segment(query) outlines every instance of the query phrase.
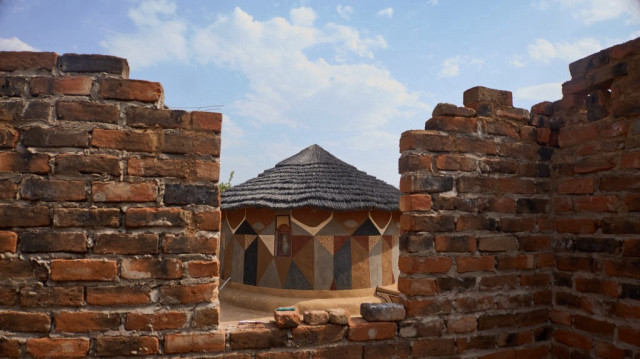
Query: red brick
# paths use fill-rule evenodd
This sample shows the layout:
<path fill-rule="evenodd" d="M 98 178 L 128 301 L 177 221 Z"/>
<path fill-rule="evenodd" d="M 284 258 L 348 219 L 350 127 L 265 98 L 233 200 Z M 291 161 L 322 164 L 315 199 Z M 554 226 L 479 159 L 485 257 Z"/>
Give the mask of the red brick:
<path fill-rule="evenodd" d="M 500 288 L 505 289 L 505 288 L 512 289 L 516 287 L 518 282 L 518 275 L 500 275 L 498 276 L 489 276 L 480 278 L 479 287 L 482 289 L 496 289 Z"/>
<path fill-rule="evenodd" d="M 441 252 L 476 252 L 476 238 L 471 236 L 435 236 L 435 247 L 436 251 Z"/>
<path fill-rule="evenodd" d="M 7 286 L 0 286 L 0 306 L 7 306 L 7 307 L 16 305 L 18 302 L 18 295 L 17 288 L 15 288 Z"/>
<path fill-rule="evenodd" d="M 163 153 L 188 154 L 197 154 L 219 156 L 220 154 L 220 136 L 215 136 L 199 134 L 192 134 L 188 132 L 166 132 L 164 136 L 164 141 L 160 149 Z"/>
<path fill-rule="evenodd" d="M 59 312 L 54 315 L 54 319 L 57 332 L 88 332 L 99 331 L 116 330 L 120 325 L 120 315 L 116 313 L 94 312 L 81 312 Z"/>
<path fill-rule="evenodd" d="M 522 274 L 520 278 L 520 282 L 521 286 L 530 287 L 546 287 L 550 284 L 551 280 L 551 276 L 547 273 L 535 273 L 533 274 Z"/>
<path fill-rule="evenodd" d="M 459 193 L 479 193 L 502 194 L 512 193 L 517 194 L 535 194 L 536 190 L 535 182 L 526 179 L 512 178 L 489 178 L 467 177 L 460 177 L 457 181 L 457 188 Z"/>
<path fill-rule="evenodd" d="M 58 56 L 55 52 L 38 52 L 6 51 L 0 53 L 0 71 L 8 71 L 10 72 L 18 70 L 46 70 L 51 72 L 55 67 Z"/>
<path fill-rule="evenodd" d="M 575 289 L 581 292 L 590 293 L 594 293 L 606 295 L 614 298 L 618 298 L 618 284 L 616 281 L 604 279 L 594 278 L 578 277 L 574 279 Z"/>
<path fill-rule="evenodd" d="M 450 300 L 442 301 L 434 298 L 432 299 L 408 300 L 404 302 L 407 314 L 407 317 L 414 317 L 425 316 L 435 314 L 446 313 L 450 313 L 452 309 Z"/>
<path fill-rule="evenodd" d="M 515 350 L 511 349 L 503 349 L 503 350 L 496 352 L 480 356 L 478 359 L 515 359 L 515 354 L 516 356 Z"/>
<path fill-rule="evenodd" d="M 640 319 L 640 305 L 636 305 L 629 302 L 618 302 L 615 306 L 615 315 L 621 318 L 630 319 Z"/>
<path fill-rule="evenodd" d="M 615 165 L 613 160 L 606 158 L 587 158 L 589 159 L 580 160 L 573 165 L 573 169 L 574 173 L 582 174 L 599 172 L 606 171 L 612 169 Z"/>
<path fill-rule="evenodd" d="M 612 338 L 617 324 L 598 320 L 588 317 L 581 315 L 574 315 L 574 319 L 573 323 L 575 328 L 592 334 L 597 336 L 601 336 L 607 338 Z"/>
<path fill-rule="evenodd" d="M 193 166 L 193 170 L 195 170 L 194 178 L 200 180 L 206 180 L 216 182 L 218 182 L 219 178 L 220 168 L 220 162 L 205 161 L 201 161 L 197 160 L 193 162 L 196 164 Z"/>
<path fill-rule="evenodd" d="M 567 330 L 561 329 L 557 329 L 554 336 L 557 341 L 571 347 L 581 349 L 587 352 L 591 351 L 592 347 L 592 340 L 590 337 Z"/>
<path fill-rule="evenodd" d="M 218 325 L 219 324 L 220 308 L 217 306 L 210 307 L 206 306 L 198 306 L 193 314 L 192 321 L 192 327 L 197 328 L 205 328 Z"/>
<path fill-rule="evenodd" d="M 519 128 L 515 125 L 509 122 L 499 119 L 487 118 L 483 120 L 483 127 L 487 134 L 500 136 L 504 136 L 516 139 L 519 139 Z"/>
<path fill-rule="evenodd" d="M 574 200 L 575 207 L 577 211 L 584 212 L 615 212 L 617 205 L 618 201 L 616 196 L 588 196 L 584 197 L 581 197 Z"/>
<path fill-rule="evenodd" d="M 0 311 L 0 330 L 12 332 L 34 332 L 45 333 L 50 331 L 50 318 L 48 313 L 32 312 L 4 311 Z"/>
<path fill-rule="evenodd" d="M 22 130 L 22 142 L 25 147 L 70 147 L 87 148 L 89 143 L 89 132 L 85 130 L 68 129 L 63 127 L 44 128 L 40 127 L 32 127 Z"/>
<path fill-rule="evenodd" d="M 572 200 L 568 197 L 562 197 L 558 196 L 555 198 L 554 209 L 557 212 L 569 212 L 573 211 L 573 207 Z"/>
<path fill-rule="evenodd" d="M 86 155 L 60 154 L 55 158 L 55 171 L 57 174 L 66 173 L 90 173 L 107 174 L 115 176 L 120 176 L 121 172 L 119 158 L 114 156 L 91 154 Z"/>
<path fill-rule="evenodd" d="M 188 173 L 187 163 L 182 160 L 172 160 L 174 159 L 163 160 L 155 158 L 139 158 L 131 157 L 128 162 L 128 174 L 133 176 L 156 177 L 173 177 L 184 178 Z"/>
<path fill-rule="evenodd" d="M 20 358 L 20 343 L 18 340 L 8 339 L 0 339 L 0 356 L 8 358 Z"/>
<path fill-rule="evenodd" d="M 594 192 L 594 179 L 590 177 L 585 178 L 578 178 L 566 179 L 559 182 L 557 186 L 557 194 L 590 194 Z"/>
<path fill-rule="evenodd" d="M 550 238 L 549 236 L 543 235 L 535 236 L 537 235 L 526 235 L 524 236 L 519 236 L 518 241 L 519 239 L 519 246 L 521 250 L 528 251 L 538 251 L 549 250 L 551 249 Z"/>
<path fill-rule="evenodd" d="M 470 316 L 462 316 L 464 317 L 451 318 L 447 320 L 447 329 L 450 334 L 453 333 L 457 334 L 474 332 L 477 327 L 477 318 Z"/>
<path fill-rule="evenodd" d="M 4 153 L 0 153 L 0 172 L 17 172 L 26 173 L 47 174 L 49 171 L 49 156 L 45 154 L 19 153 L 11 152 L 6 152 Z"/>
<path fill-rule="evenodd" d="M 510 107 L 513 107 L 512 98 L 512 93 L 509 91 L 498 90 L 480 86 L 477 86 L 466 90 L 463 94 L 463 102 L 465 106 L 476 109 L 479 103 L 490 102 Z"/>
<path fill-rule="evenodd" d="M 595 342 L 595 351 L 596 355 L 601 358 L 614 359 L 624 359 L 630 357 L 630 352 L 624 349 L 618 348 L 611 344 L 602 342 Z"/>
<path fill-rule="evenodd" d="M 489 206 L 490 211 L 502 213 L 515 213 L 516 209 L 516 203 L 513 198 L 505 197 L 500 198 L 491 198 Z"/>
<path fill-rule="evenodd" d="M 187 267 L 187 272 L 190 277 L 200 278 L 201 277 L 215 277 L 219 276 L 219 262 L 216 260 L 209 261 L 190 261 L 186 263 Z"/>
<path fill-rule="evenodd" d="M 157 186 L 152 182 L 133 183 L 121 182 L 92 182 L 92 199 L 96 202 L 144 202 L 155 201 L 157 193 Z"/>
<path fill-rule="evenodd" d="M 126 330 L 155 331 L 159 330 L 176 329 L 184 327 L 187 322 L 187 313 L 178 311 L 169 311 L 151 314 L 139 313 L 127 313 L 125 325 Z"/>
<path fill-rule="evenodd" d="M 494 236 L 492 237 L 488 237 L 478 238 L 478 249 L 481 251 L 488 251 L 492 252 L 503 251 L 512 251 L 518 249 L 518 245 L 517 238 L 513 236 Z"/>
<path fill-rule="evenodd" d="M 116 228 L 120 226 L 120 210 L 115 208 L 86 209 L 80 208 L 71 208 L 67 209 L 61 208 L 54 209 L 53 223 L 55 227 L 111 227 Z"/>
<path fill-rule="evenodd" d="M 19 135 L 18 131 L 11 127 L 6 127 L 2 126 L 0 129 L 0 148 L 14 148 L 18 142 Z"/>
<path fill-rule="evenodd" d="M 457 353 L 463 353 L 468 350 L 479 349 L 491 349 L 495 347 L 495 336 L 491 335 L 481 335 L 483 336 L 465 337 L 459 337 L 457 340 Z"/>
<path fill-rule="evenodd" d="M 216 237 L 196 236 L 188 234 L 179 235 L 167 234 L 162 243 L 162 252 L 176 254 L 187 253 L 212 254 L 216 253 L 218 245 L 218 238 Z"/>
<path fill-rule="evenodd" d="M 609 176 L 602 176 L 600 179 L 600 183 L 599 187 L 601 191 L 624 191 L 629 190 L 640 189 L 640 180 L 636 176 L 620 175 L 613 175 Z M 0 162 L 1 165 L 1 159 Z"/>
<path fill-rule="evenodd" d="M 597 232 L 597 228 L 596 224 L 593 219 L 581 218 L 556 218 L 556 228 L 558 232 L 563 233 L 587 234 L 591 234 Z"/>
<path fill-rule="evenodd" d="M 640 239 L 625 239 L 623 243 L 623 255 L 627 257 L 640 257 Z"/>
<path fill-rule="evenodd" d="M 150 290 L 143 287 L 132 287 L 110 286 L 108 287 L 87 287 L 87 302 L 89 305 L 104 306 L 134 306 L 146 304 L 150 303 Z"/>
<path fill-rule="evenodd" d="M 613 260 L 607 259 L 604 265 L 604 269 L 609 276 L 626 277 L 631 278 L 640 279 L 640 259 L 627 259 Z"/>
<path fill-rule="evenodd" d="M 125 213 L 125 226 L 129 228 L 150 227 L 183 227 L 187 226 L 188 216 L 191 213 L 178 208 L 128 208 Z"/>
<path fill-rule="evenodd" d="M 490 271 L 494 270 L 495 262 L 495 258 L 492 256 L 484 256 L 480 257 L 456 257 L 456 264 L 458 273 L 462 273 L 480 271 Z"/>
<path fill-rule="evenodd" d="M 412 346 L 412 357 L 425 357 L 440 356 L 451 355 L 455 354 L 456 350 L 456 346 L 455 339 L 451 338 L 427 338 L 423 339 L 419 339 L 415 341 Z"/>
<path fill-rule="evenodd" d="M 348 344 L 334 347 L 318 348 L 313 355 L 313 359 L 333 359 L 337 358 L 346 359 L 363 359 L 363 346 L 355 344 Z"/>
<path fill-rule="evenodd" d="M 161 99 L 163 95 L 163 90 L 161 84 L 156 82 L 151 82 L 139 80 L 129 80 L 106 78 L 99 81 L 100 90 L 98 94 L 101 98 L 130 101 L 136 101 L 152 103 Z"/>
<path fill-rule="evenodd" d="M 536 261 L 535 267 L 538 268 L 546 268 L 553 267 L 555 262 L 555 255 L 552 253 L 548 253 L 544 254 L 540 254 L 535 256 L 535 263 Z"/>
<path fill-rule="evenodd" d="M 150 355 L 159 353 L 159 342 L 158 338 L 150 336 L 103 336 L 95 338 L 95 354 L 98 356 L 130 356 L 134 355 L 139 356 Z"/>
<path fill-rule="evenodd" d="M 33 286 L 25 286 L 20 289 L 20 304 L 22 307 L 33 308 L 56 307 L 80 307 L 85 305 L 84 296 L 84 288 L 81 286 L 67 286 L 47 287 L 40 285 L 35 285 Z"/>
<path fill-rule="evenodd" d="M 221 212 L 218 210 L 213 210 L 211 211 L 206 211 L 194 212 L 194 218 L 197 228 L 201 230 L 212 231 L 220 231 L 221 216 Z"/>
<path fill-rule="evenodd" d="M 397 327 L 396 322 L 368 322 L 361 318 L 353 318 L 350 322 L 347 336 L 350 341 L 362 341 L 377 340 L 390 339 L 396 337 Z"/>
<path fill-rule="evenodd" d="M 88 356 L 90 348 L 90 340 L 87 338 L 31 338 L 27 340 L 26 345 L 27 352 L 36 358 L 82 358 Z"/>
<path fill-rule="evenodd" d="M 624 201 L 627 207 L 628 211 L 633 212 L 635 212 L 640 211 L 640 194 L 638 193 L 629 193 L 624 196 Z"/>
<path fill-rule="evenodd" d="M 395 342 L 391 345 L 387 343 L 377 343 L 367 344 L 364 348 L 364 354 L 363 359 L 391 358 L 409 358 L 411 353 L 411 346 L 410 342 L 404 341 L 400 342 Z"/>
<path fill-rule="evenodd" d="M 117 262 L 110 260 L 86 259 L 53 259 L 51 262 L 51 279 L 55 281 L 111 281 L 115 279 L 117 275 Z"/>
<path fill-rule="evenodd" d="M 578 144 L 582 144 L 594 139 L 598 136 L 597 128 L 593 125 L 564 127 L 560 130 L 558 139 L 560 148 L 569 147 Z"/>
<path fill-rule="evenodd" d="M 333 343 L 343 340 L 346 332 L 344 326 L 332 324 L 316 325 L 309 325 L 303 324 L 291 329 L 293 343 L 299 346 L 319 345 Z"/>
<path fill-rule="evenodd" d="M 154 152 L 158 147 L 158 139 L 156 133 L 149 131 L 141 131 L 101 129 L 94 129 L 91 141 L 91 145 L 95 147 L 130 151 L 133 152 Z"/>
<path fill-rule="evenodd" d="M 445 257 L 418 257 L 400 256 L 399 261 L 399 267 L 402 272 L 407 274 L 426 273 L 445 273 L 450 270 L 452 263 L 452 259 Z"/>
<path fill-rule="evenodd" d="M 198 130 L 202 130 L 211 131 L 219 134 L 221 130 L 222 122 L 222 114 L 220 113 L 194 111 L 191 112 L 192 122 L 192 128 Z"/>
<path fill-rule="evenodd" d="M 64 252 L 87 253 L 87 242 L 86 233 L 80 232 L 23 232 L 20 236 L 20 247 L 22 251 L 26 253 L 37 252 Z"/>
<path fill-rule="evenodd" d="M 159 250 L 159 241 L 158 234 L 142 233 L 137 234 L 117 233 L 106 233 L 102 234 L 96 234 L 93 252 L 97 254 L 158 254 Z"/>
<path fill-rule="evenodd" d="M 495 228 L 495 221 L 494 219 L 484 215 L 474 214 L 468 215 L 461 215 L 457 220 L 455 229 L 457 232 L 461 232 L 473 230 L 490 230 Z"/>
<path fill-rule="evenodd" d="M 294 350 L 296 351 L 282 351 L 262 352 L 256 353 L 256 359 L 307 359 L 311 356 L 309 351 L 303 351 L 299 349 Z"/>
<path fill-rule="evenodd" d="M 117 124 L 118 120 L 118 110 L 117 106 L 107 104 L 103 104 L 91 102 L 67 102 L 61 101 L 56 103 L 56 111 L 57 119 L 61 121 L 72 121 L 93 122 Z"/>
<path fill-rule="evenodd" d="M 572 316 L 570 313 L 562 311 L 557 309 L 553 309 L 550 313 L 550 318 L 553 323 L 560 324 L 567 326 L 571 326 L 572 324 Z"/>
<path fill-rule="evenodd" d="M 428 120 L 425 124 L 425 130 L 435 130 L 456 132 L 475 133 L 477 130 L 477 118 L 461 117 L 439 116 L 435 116 Z"/>
<path fill-rule="evenodd" d="M 213 283 L 204 283 L 206 284 L 186 285 L 175 285 L 165 286 L 160 288 L 160 295 L 161 293 L 163 303 L 174 304 L 187 304 L 203 302 L 212 302 L 217 296 L 217 284 Z"/>
<path fill-rule="evenodd" d="M 188 112 L 180 110 L 160 109 L 137 107 L 130 107 L 126 110 L 127 124 L 132 127 L 147 128 L 189 128 L 191 119 L 190 115 Z"/>
<path fill-rule="evenodd" d="M 422 150 L 438 152 L 450 152 L 454 150 L 456 145 L 452 137 L 440 134 L 434 131 L 410 130 L 412 131 L 406 131 L 401 135 L 400 144 L 400 151 L 402 152 L 410 150 Z"/>
<path fill-rule="evenodd" d="M 464 156 L 456 155 L 440 155 L 435 158 L 435 166 L 438 170 L 453 171 L 467 171 L 465 172 L 474 171 L 477 169 L 477 164 L 475 159 Z"/>
<path fill-rule="evenodd" d="M 182 262 L 176 259 L 158 258 L 141 258 L 139 259 L 123 259 L 121 263 L 121 277 L 127 279 L 147 279 L 151 278 L 158 279 L 180 279 L 182 276 Z"/>
<path fill-rule="evenodd" d="M 92 78 L 83 76 L 63 76 L 61 77 L 36 77 L 31 79 L 30 86 L 31 95 L 83 95 L 87 96 L 90 95 L 93 82 Z"/>
<path fill-rule="evenodd" d="M 170 354 L 200 352 L 219 352 L 225 350 L 225 337 L 224 333 L 192 333 L 190 334 L 178 334 L 166 335 L 164 345 L 165 353 Z"/>
<path fill-rule="evenodd" d="M 18 188 L 17 184 L 16 184 L 9 180 L 0 180 L 0 200 L 15 200 L 17 197 Z"/>
<path fill-rule="evenodd" d="M 620 167 L 623 168 L 640 168 L 640 152 L 625 152 L 627 153 L 622 153 L 620 160 Z"/>
<path fill-rule="evenodd" d="M 17 248 L 17 235 L 15 232 L 5 231 L 0 231 L 0 253 L 4 252 L 15 253 Z"/>
<path fill-rule="evenodd" d="M 618 339 L 622 341 L 633 345 L 640 348 L 640 329 L 636 328 L 626 327 L 618 327 Z"/>
<path fill-rule="evenodd" d="M 82 181 L 60 180 L 50 180 L 28 179 L 23 181 L 21 188 L 21 197 L 26 200 L 43 201 L 82 201 L 86 200 L 85 189 L 85 183 Z"/>
<path fill-rule="evenodd" d="M 273 323 L 245 323 L 239 322 L 238 326 L 229 331 L 229 340 L 230 348 L 234 350 L 243 349 L 262 349 L 280 347 L 284 347 L 288 341 L 287 334 L 287 330 L 281 330 Z"/>
<path fill-rule="evenodd" d="M 400 209 L 402 212 L 421 211 L 430 211 L 432 204 L 432 199 L 430 195 L 418 194 L 412 195 L 405 195 L 401 196 L 400 201 Z"/>
<path fill-rule="evenodd" d="M 429 296 L 433 295 L 437 292 L 436 283 L 435 279 L 431 278 L 416 278 L 418 279 L 401 277 L 402 278 L 398 278 L 398 290 L 404 294 L 408 296 Z"/>
<path fill-rule="evenodd" d="M 2 273 L 4 278 L 11 278 L 12 280 L 25 279 L 37 279 L 42 281 L 46 281 L 48 276 L 47 274 L 47 270 L 44 264 L 34 260 L 18 258 L 0 258 L 0 273 Z"/>

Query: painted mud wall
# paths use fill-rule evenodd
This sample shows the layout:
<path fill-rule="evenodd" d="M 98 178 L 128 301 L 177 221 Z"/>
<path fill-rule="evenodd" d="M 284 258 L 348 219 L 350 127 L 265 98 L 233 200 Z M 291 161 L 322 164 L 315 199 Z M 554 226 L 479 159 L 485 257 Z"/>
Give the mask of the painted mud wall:
<path fill-rule="evenodd" d="M 399 212 L 367 211 L 343 212 L 306 208 L 283 211 L 275 211 L 268 209 L 249 208 L 223 211 L 221 235 L 221 257 L 222 279 L 231 278 L 232 282 L 273 288 L 327 290 L 374 288 L 378 285 L 389 285 L 397 282 L 398 274 L 398 264 Z M 277 255 L 275 240 L 277 215 L 290 217 L 291 227 L 291 252 L 287 255 Z"/>

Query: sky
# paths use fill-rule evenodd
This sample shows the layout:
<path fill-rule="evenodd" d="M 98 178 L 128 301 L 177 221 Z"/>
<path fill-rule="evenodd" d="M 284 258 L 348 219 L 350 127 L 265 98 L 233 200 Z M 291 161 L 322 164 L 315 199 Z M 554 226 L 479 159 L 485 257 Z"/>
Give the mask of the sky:
<path fill-rule="evenodd" d="M 304 0 L 256 1 L 188 0 L 0 0 L 0 51 L 52 51 L 61 53 L 106 54 L 127 58 L 131 69 L 130 78 L 162 82 L 167 107 L 178 109 L 223 112 L 221 181 L 227 181 L 232 170 L 235 174 L 232 184 L 242 183 L 312 144 L 318 144 L 345 162 L 398 187 L 399 134 L 407 130 L 423 128 L 436 104 L 444 102 L 462 106 L 463 91 L 477 85 L 513 92 L 515 106 L 528 109 L 540 101 L 561 99 L 561 84 L 569 80 L 568 63 L 605 48 L 640 36 L 640 0 L 407 0 L 367 1 Z"/>

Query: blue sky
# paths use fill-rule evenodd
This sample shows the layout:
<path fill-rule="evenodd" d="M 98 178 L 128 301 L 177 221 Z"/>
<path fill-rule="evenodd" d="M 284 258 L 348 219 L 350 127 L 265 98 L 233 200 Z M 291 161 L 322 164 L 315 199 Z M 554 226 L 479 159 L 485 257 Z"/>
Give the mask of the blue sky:
<path fill-rule="evenodd" d="M 422 128 L 436 103 L 445 102 L 462 105 L 462 91 L 480 85 L 514 92 L 514 105 L 528 109 L 537 102 L 561 98 L 561 83 L 569 79 L 568 64 L 593 52 L 640 36 L 640 0 L 514 0 L 312 1 L 308 0 L 248 1 L 192 0 L 188 1 L 78 0 L 0 0 L 0 50 L 27 50 L 111 54 L 129 59 L 131 78 L 162 82 L 165 93 L 165 103 L 172 108 L 213 110 L 224 113 L 222 149 L 222 181 L 235 170 L 234 185 L 243 182 L 313 143 L 319 144 L 343 160 L 397 187 L 398 136 L 405 130 Z"/>

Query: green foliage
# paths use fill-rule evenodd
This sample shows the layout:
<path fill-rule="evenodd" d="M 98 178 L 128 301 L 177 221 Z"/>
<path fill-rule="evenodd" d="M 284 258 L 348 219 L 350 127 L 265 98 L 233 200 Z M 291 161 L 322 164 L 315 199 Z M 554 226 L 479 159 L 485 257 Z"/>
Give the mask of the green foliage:
<path fill-rule="evenodd" d="M 219 189 L 220 193 L 224 193 L 227 190 L 232 187 L 231 182 L 234 175 L 234 171 L 231 171 L 229 178 L 227 182 L 223 182 L 219 183 Z"/>

